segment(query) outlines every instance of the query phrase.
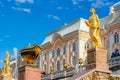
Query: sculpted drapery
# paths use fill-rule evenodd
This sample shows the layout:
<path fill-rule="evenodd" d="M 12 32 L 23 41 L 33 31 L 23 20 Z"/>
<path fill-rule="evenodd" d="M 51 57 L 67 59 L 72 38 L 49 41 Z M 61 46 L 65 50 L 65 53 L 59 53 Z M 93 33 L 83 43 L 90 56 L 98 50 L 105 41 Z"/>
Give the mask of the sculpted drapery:
<path fill-rule="evenodd" d="M 98 17 L 95 13 L 95 9 L 93 8 L 91 8 L 90 11 L 92 15 L 90 17 L 88 21 L 85 21 L 86 24 L 89 28 L 89 34 L 92 40 L 93 46 L 98 47 L 102 47 L 102 45 L 100 35 L 100 22 Z"/>

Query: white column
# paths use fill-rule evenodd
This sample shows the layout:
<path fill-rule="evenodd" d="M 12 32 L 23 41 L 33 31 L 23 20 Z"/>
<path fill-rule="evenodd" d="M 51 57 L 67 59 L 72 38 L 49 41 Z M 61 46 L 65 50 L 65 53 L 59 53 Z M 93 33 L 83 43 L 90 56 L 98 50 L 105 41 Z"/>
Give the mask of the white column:
<path fill-rule="evenodd" d="M 112 36 L 110 32 L 109 34 L 109 42 L 110 40 L 109 44 L 110 43 L 109 47 L 110 45 L 109 50 L 109 54 L 108 52 L 109 56 L 109 60 L 111 57 L 112 52 L 113 48 L 112 50 L 112 45 L 114 41 L 114 39 L 113 34 Z"/>
<path fill-rule="evenodd" d="M 82 44 L 81 40 L 82 40 L 80 36 L 78 38 L 78 59 L 83 58 L 82 48 Z"/>
<path fill-rule="evenodd" d="M 52 49 L 49 49 L 48 52 L 48 73 L 50 73 L 50 69 L 51 65 L 50 59 L 52 59 Z"/>
<path fill-rule="evenodd" d="M 39 67 L 43 70 L 43 63 L 42 65 L 43 59 L 43 50 L 40 54 L 40 58 L 39 61 L 40 59 L 39 63 L 40 63 Z"/>
<path fill-rule="evenodd" d="M 18 72 L 17 59 L 17 51 L 18 53 L 17 48 L 13 48 L 15 61 L 15 79 L 17 80 L 18 78 Z"/>
<path fill-rule="evenodd" d="M 40 52 L 39 59 L 39 68 L 42 68 L 42 56 Z"/>
<path fill-rule="evenodd" d="M 69 56 L 70 58 L 70 50 L 69 52 L 70 48 L 69 45 L 70 47 L 70 42 L 68 40 L 67 44 L 67 48 L 66 46 L 67 50 L 67 63 L 70 64 L 70 63 L 69 60 L 70 62 Z"/>

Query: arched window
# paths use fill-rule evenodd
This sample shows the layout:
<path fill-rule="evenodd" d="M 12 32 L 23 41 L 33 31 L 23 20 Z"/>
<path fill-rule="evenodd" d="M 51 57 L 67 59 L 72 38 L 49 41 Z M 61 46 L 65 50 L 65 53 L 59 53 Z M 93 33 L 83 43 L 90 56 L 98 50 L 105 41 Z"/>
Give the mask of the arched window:
<path fill-rule="evenodd" d="M 44 58 L 46 61 L 46 54 L 45 52 Z"/>
<path fill-rule="evenodd" d="M 46 73 L 46 63 L 44 66 L 44 70 Z"/>
<path fill-rule="evenodd" d="M 52 62 L 52 66 L 54 66 L 54 62 Z"/>
<path fill-rule="evenodd" d="M 77 43 L 73 42 L 72 47 L 72 51 L 76 51 L 76 44 Z"/>
<path fill-rule="evenodd" d="M 75 68 L 76 64 L 76 56 L 73 56 L 72 58 L 72 62 Z"/>
<path fill-rule="evenodd" d="M 57 61 L 57 71 L 60 71 L 60 63 L 61 62 Z"/>
<path fill-rule="evenodd" d="M 112 58 L 116 57 L 115 56 L 115 53 L 113 51 L 111 57 Z"/>
<path fill-rule="evenodd" d="M 65 63 L 65 59 L 63 59 L 63 67 Z"/>
<path fill-rule="evenodd" d="M 115 33 L 114 38 L 114 43 L 119 42 L 119 37 L 118 33 Z"/>
<path fill-rule="evenodd" d="M 60 56 L 60 48 L 57 48 L 56 54 L 57 52 L 57 57 Z"/>
<path fill-rule="evenodd" d="M 52 58 L 54 58 L 54 49 L 52 52 Z"/>
<path fill-rule="evenodd" d="M 85 50 L 88 50 L 89 48 L 89 43 L 86 43 L 85 46 Z"/>
<path fill-rule="evenodd" d="M 115 57 L 120 56 L 119 51 L 117 48 L 115 51 Z"/>
<path fill-rule="evenodd" d="M 120 56 L 119 50 L 117 48 L 114 53 L 113 51 L 111 57 L 112 58 Z"/>
<path fill-rule="evenodd" d="M 64 67 L 65 62 L 66 63 L 65 59 L 63 59 L 63 69 Z"/>
<path fill-rule="evenodd" d="M 63 54 L 66 54 L 66 46 L 64 46 L 63 49 Z"/>
<path fill-rule="evenodd" d="M 54 62 L 52 62 L 52 67 L 54 67 Z"/>

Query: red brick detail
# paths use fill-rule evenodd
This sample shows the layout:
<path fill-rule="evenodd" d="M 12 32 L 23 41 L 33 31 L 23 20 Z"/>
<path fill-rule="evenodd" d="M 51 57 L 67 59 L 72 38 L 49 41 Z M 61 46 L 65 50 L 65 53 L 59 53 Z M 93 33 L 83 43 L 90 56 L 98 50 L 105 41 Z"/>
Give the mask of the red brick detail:
<path fill-rule="evenodd" d="M 93 48 L 87 51 L 87 61 L 88 63 L 86 67 L 87 70 L 94 69 L 105 70 L 109 70 L 109 68 L 107 62 L 107 50 L 106 49 L 98 48 Z"/>
<path fill-rule="evenodd" d="M 25 66 L 24 67 L 20 67 L 18 70 L 18 80 L 41 80 L 41 70 L 37 68 L 33 68 Z"/>

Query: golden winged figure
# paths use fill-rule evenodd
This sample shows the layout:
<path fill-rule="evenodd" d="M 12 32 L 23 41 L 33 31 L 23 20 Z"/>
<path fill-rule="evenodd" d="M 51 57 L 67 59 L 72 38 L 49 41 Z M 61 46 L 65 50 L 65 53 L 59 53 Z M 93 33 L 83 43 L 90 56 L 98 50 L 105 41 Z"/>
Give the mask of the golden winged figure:
<path fill-rule="evenodd" d="M 88 21 L 85 21 L 86 24 L 89 28 L 89 34 L 92 40 L 92 42 L 93 46 L 98 47 L 103 47 L 102 44 L 100 36 L 100 22 L 98 17 L 95 13 L 95 9 L 93 8 L 91 8 L 90 11 L 92 15 L 90 17 Z"/>

